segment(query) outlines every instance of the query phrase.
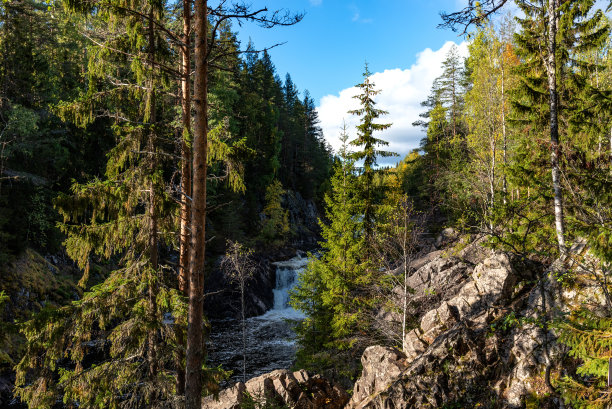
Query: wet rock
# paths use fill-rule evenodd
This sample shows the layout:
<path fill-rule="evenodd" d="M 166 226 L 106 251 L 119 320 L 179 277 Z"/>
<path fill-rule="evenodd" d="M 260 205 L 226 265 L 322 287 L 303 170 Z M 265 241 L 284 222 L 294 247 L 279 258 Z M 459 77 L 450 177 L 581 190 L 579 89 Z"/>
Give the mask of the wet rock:
<path fill-rule="evenodd" d="M 317 242 L 319 229 L 318 220 L 318 214 L 316 206 L 313 200 L 303 198 L 300 193 L 296 191 L 288 190 L 283 197 L 283 207 L 288 210 L 290 224 L 293 232 L 292 245 L 297 248 L 306 249 L 316 246 Z"/>
<path fill-rule="evenodd" d="M 226 275 L 217 267 L 211 270 L 210 275 L 206 278 L 207 286 L 207 292 L 213 294 L 205 298 L 205 309 L 209 319 L 239 318 L 240 312 L 240 292 L 236 283 L 232 283 Z M 257 256 L 255 259 L 257 267 L 253 275 L 252 279 L 248 281 L 245 294 L 245 312 L 247 317 L 257 316 L 263 314 L 273 306 L 274 300 L 273 290 L 275 285 L 275 268 L 267 257 Z"/>

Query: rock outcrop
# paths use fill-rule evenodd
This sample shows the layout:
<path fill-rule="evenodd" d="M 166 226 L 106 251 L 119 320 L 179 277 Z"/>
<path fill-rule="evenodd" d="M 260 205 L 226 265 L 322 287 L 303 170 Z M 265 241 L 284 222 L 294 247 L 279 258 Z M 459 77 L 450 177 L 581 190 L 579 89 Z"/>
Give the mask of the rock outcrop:
<path fill-rule="evenodd" d="M 347 408 L 433 408 L 454 404 L 458 407 L 472 407 L 502 396 L 508 381 L 503 375 L 513 363 L 509 361 L 510 346 L 504 340 L 504 334 L 494 332 L 495 325 L 507 312 L 506 306 L 519 299 L 525 299 L 516 285 L 526 272 L 516 272 L 508 255 L 484 250 L 478 245 L 471 245 L 456 254 L 441 251 L 428 255 L 425 261 L 417 260 L 411 265 L 418 267 L 409 277 L 409 284 L 413 289 L 412 304 L 419 317 L 419 326 L 406 334 L 406 351 L 402 352 L 389 348 L 369 347 L 362 356 L 363 372 L 355 386 L 354 394 Z"/>
<path fill-rule="evenodd" d="M 292 233 L 291 246 L 304 250 L 311 249 L 317 245 L 318 236 L 320 229 L 318 223 L 318 214 L 316 206 L 313 200 L 307 200 L 302 197 L 300 193 L 296 191 L 288 190 L 283 197 L 283 206 L 288 212 Z"/>
<path fill-rule="evenodd" d="M 559 362 L 563 352 L 549 323 L 554 319 L 585 303 L 596 309 L 604 304 L 604 296 L 593 274 L 593 267 L 587 267 L 588 255 L 582 242 L 575 245 L 566 258 L 558 260 L 548 268 L 523 260 L 512 260 L 510 256 L 483 248 L 478 240 L 459 251 L 437 250 L 411 263 L 412 272 L 409 281 L 413 289 L 412 306 L 417 315 L 418 326 L 407 333 L 404 340 L 405 352 L 378 346 L 367 348 L 362 357 L 363 373 L 355 385 L 355 391 L 347 409 L 360 409 L 467 407 L 524 408 L 526 396 L 544 398 L 550 407 L 561 407 L 560 399 L 548 390 L 545 374 L 555 370 L 554 363 Z M 575 272 L 573 279 L 579 281 L 570 287 L 561 285 L 559 276 L 570 269 Z"/>
<path fill-rule="evenodd" d="M 318 375 L 310 376 L 306 371 L 302 370 L 293 373 L 287 370 L 277 370 L 252 379 L 244 383 L 240 382 L 231 387 L 220 392 L 218 398 L 211 396 L 204 398 L 201 408 L 212 409 L 237 409 L 248 401 L 260 403 L 273 403 L 299 409 L 342 409 L 350 397 L 342 388 L 332 384 Z"/>
<path fill-rule="evenodd" d="M 339 408 L 346 403 L 345 409 L 383 409 L 459 407 L 524 408 L 526 396 L 543 397 L 549 407 L 561 407 L 558 398 L 548 390 L 545 374 L 556 370 L 553 363 L 559 361 L 564 351 L 556 342 L 556 335 L 548 322 L 587 302 L 595 309 L 604 303 L 604 295 L 585 262 L 585 245 L 573 246 L 568 257 L 557 261 L 549 268 L 482 247 L 482 238 L 467 244 L 459 238 L 451 238 L 460 250 L 435 250 L 410 263 L 410 321 L 415 325 L 405 334 L 404 351 L 382 346 L 369 346 L 361 357 L 362 373 L 354 386 L 351 399 L 340 389 L 317 377 L 311 377 L 304 372 L 275 371 L 224 391 L 211 408 L 235 408 L 246 395 L 271 400 L 292 408 Z M 397 327 L 402 320 L 396 310 L 378 312 L 379 326 Z M 561 285 L 558 277 L 570 268 L 577 273 L 572 278 L 578 282 L 571 287 Z M 399 286 L 393 289 L 392 296 L 398 304 L 403 297 L 403 288 Z M 211 397 L 206 402 L 212 405 Z"/>
<path fill-rule="evenodd" d="M 369 397 L 376 395 L 385 390 L 389 385 L 389 379 L 399 378 L 403 372 L 407 367 L 407 362 L 403 353 L 393 348 L 378 346 L 371 346 L 366 349 L 363 354 L 361 360 L 363 369 L 361 376 L 354 386 L 352 398 L 348 406 L 350 408 L 355 407 Z"/>

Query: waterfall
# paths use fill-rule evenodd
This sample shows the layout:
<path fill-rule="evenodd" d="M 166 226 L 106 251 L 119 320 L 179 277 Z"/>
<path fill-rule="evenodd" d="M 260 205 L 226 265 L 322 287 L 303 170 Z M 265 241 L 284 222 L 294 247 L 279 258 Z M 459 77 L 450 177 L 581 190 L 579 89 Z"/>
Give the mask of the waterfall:
<path fill-rule="evenodd" d="M 275 288 L 273 289 L 274 297 L 274 310 L 284 310 L 290 308 L 289 303 L 290 296 L 289 291 L 296 285 L 298 275 L 303 271 L 308 259 L 298 256 L 287 261 L 274 263 L 276 266 L 276 279 Z"/>
<path fill-rule="evenodd" d="M 299 274 L 303 271 L 308 263 L 308 259 L 303 253 L 289 260 L 272 263 L 276 270 L 276 282 L 273 290 L 274 298 L 274 307 L 262 315 L 246 319 L 247 335 L 247 377 L 250 378 L 277 369 L 290 368 L 295 357 L 296 347 L 294 339 L 295 335 L 288 320 L 301 320 L 305 318 L 304 314 L 295 310 L 289 305 L 290 291 L 297 283 Z M 241 327 L 237 320 L 225 320 L 216 323 L 210 341 L 209 358 L 213 364 L 222 364 L 225 369 L 235 370 L 230 381 L 235 382 L 241 379 L 242 346 Z"/>
<path fill-rule="evenodd" d="M 299 275 L 304 269 L 308 263 L 308 258 L 298 254 L 298 256 L 286 261 L 272 263 L 276 268 L 276 278 L 275 287 L 273 290 L 274 300 L 274 304 L 271 310 L 257 318 L 266 319 L 282 319 L 286 318 L 293 319 L 299 319 L 304 318 L 302 313 L 293 309 L 289 304 L 290 296 L 289 292 L 297 283 L 297 279 Z"/>

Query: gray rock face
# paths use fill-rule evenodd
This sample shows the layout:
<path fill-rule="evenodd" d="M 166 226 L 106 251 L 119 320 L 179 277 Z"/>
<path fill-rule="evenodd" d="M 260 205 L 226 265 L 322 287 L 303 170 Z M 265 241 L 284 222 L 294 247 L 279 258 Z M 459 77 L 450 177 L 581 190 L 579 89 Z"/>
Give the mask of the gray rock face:
<path fill-rule="evenodd" d="M 252 379 L 244 383 L 240 382 L 230 388 L 221 391 L 217 400 L 212 395 L 203 399 L 202 408 L 211 409 L 237 409 L 249 399 L 259 403 L 273 403 L 299 409 L 341 409 L 349 399 L 348 394 L 341 388 L 332 384 L 318 375 L 310 376 L 306 371 L 302 370 L 293 373 L 287 370 L 277 370 Z"/>
<path fill-rule="evenodd" d="M 205 308 L 208 318 L 216 319 L 231 318 L 238 318 L 240 315 L 240 293 L 237 287 L 237 284 L 232 282 L 218 267 L 210 270 L 210 275 L 207 279 L 208 286 L 207 291 L 213 294 L 205 298 Z M 273 306 L 274 300 L 273 289 L 275 285 L 275 268 L 271 263 L 269 259 L 257 255 L 256 260 L 257 268 L 252 278 L 247 285 L 245 295 L 245 310 L 247 317 L 255 316 L 263 314 Z"/>
<path fill-rule="evenodd" d="M 513 287 L 517 280 L 517 276 L 514 272 L 507 255 L 503 254 L 495 254 L 476 266 L 472 274 L 472 277 L 479 293 L 481 294 L 483 302 L 493 303 L 500 299 L 507 298 L 512 294 Z"/>
<path fill-rule="evenodd" d="M 424 352 L 425 352 L 428 346 L 427 342 L 424 341 L 418 329 L 414 329 L 407 333 L 404 340 L 405 350 L 403 351 L 406 356 L 406 359 L 409 363 L 415 359 Z"/>
<path fill-rule="evenodd" d="M 523 263 L 514 265 L 506 254 L 489 252 L 473 242 L 454 256 L 445 256 L 443 252 L 415 261 L 411 281 L 415 287 L 415 298 L 430 307 L 418 315 L 419 327 L 407 333 L 404 342 L 406 350 L 403 354 L 388 348 L 369 347 L 362 357 L 363 373 L 355 386 L 355 394 L 347 408 L 353 409 L 372 408 L 380 409 L 457 407 L 489 407 L 494 400 L 495 407 L 514 408 L 524 407 L 524 400 L 527 395 L 544 388 L 543 374 L 549 365 L 559 361 L 562 351 L 556 340 L 556 335 L 546 323 L 580 305 L 588 302 L 591 308 L 600 308 L 604 301 L 604 296 L 593 275 L 595 263 L 588 265 L 589 257 L 582 245 L 574 246 L 566 259 L 557 261 L 548 269 Z M 558 275 L 570 268 L 579 274 L 574 279 L 578 281 L 570 290 L 559 284 Z M 521 326 L 506 323 L 519 317 L 526 319 Z M 426 290 L 437 292 L 436 297 L 421 293 Z M 550 397 L 552 407 L 558 407 L 559 402 Z M 533 280 L 537 268 L 539 280 Z"/>
<path fill-rule="evenodd" d="M 347 408 L 436 408 L 449 403 L 471 407 L 494 396 L 500 396 L 504 389 L 502 383 L 493 383 L 500 371 L 498 350 L 503 343 L 503 339 L 491 334 L 491 323 L 496 317 L 496 306 L 509 301 L 518 278 L 507 255 L 478 250 L 473 247 L 464 251 L 463 256 L 468 255 L 479 261 L 476 267 L 456 256 L 445 256 L 443 252 L 414 264 L 419 267 L 410 277 L 411 286 L 415 289 L 415 298 L 423 300 L 437 296 L 438 303 L 420 316 L 420 327 L 409 332 L 405 339 L 406 351 L 402 353 L 391 348 L 373 347 L 366 349 L 362 358 L 363 372 L 355 386 L 354 394 Z M 483 385 L 491 386 L 483 391 Z"/>
<path fill-rule="evenodd" d="M 287 209 L 289 214 L 289 221 L 295 236 L 291 245 L 301 248 L 310 248 L 316 245 L 317 237 L 319 231 L 318 218 L 318 213 L 315 204 L 313 200 L 306 200 L 296 191 L 289 190 L 283 197 L 283 207 Z"/>
<path fill-rule="evenodd" d="M 378 346 L 371 346 L 366 349 L 363 354 L 361 360 L 363 368 L 362 375 L 355 384 L 351 400 L 347 406 L 347 409 L 351 409 L 361 407 L 362 402 L 370 396 L 375 395 L 386 389 L 389 385 L 390 380 L 397 379 L 407 367 L 406 358 L 404 354 L 393 348 Z"/>

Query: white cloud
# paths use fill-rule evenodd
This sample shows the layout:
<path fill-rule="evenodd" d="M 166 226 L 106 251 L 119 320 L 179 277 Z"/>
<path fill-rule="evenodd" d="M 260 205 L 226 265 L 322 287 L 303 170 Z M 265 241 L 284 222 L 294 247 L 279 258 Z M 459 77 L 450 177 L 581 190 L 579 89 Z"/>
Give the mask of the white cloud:
<path fill-rule="evenodd" d="M 419 104 L 428 97 L 434 79 L 441 75 L 442 71 L 441 64 L 450 48 L 454 43 L 449 41 L 438 50 L 434 51 L 428 48 L 417 54 L 416 63 L 406 69 L 389 69 L 382 72 L 374 73 L 371 78 L 375 85 L 381 92 L 375 99 L 378 109 L 388 110 L 389 114 L 379 119 L 380 123 L 392 123 L 391 128 L 381 132 L 376 136 L 389 142 L 388 150 L 396 152 L 402 157 L 418 146 L 423 134 L 421 129 L 412 126 L 412 122 L 416 121 L 423 109 Z M 336 152 L 340 146 L 339 136 L 343 121 L 346 121 L 350 141 L 356 137 L 355 127 L 358 123 L 358 118 L 346 112 L 358 107 L 358 101 L 352 97 L 358 93 L 356 86 L 341 91 L 336 95 L 328 95 L 321 98 L 320 104 L 317 110 L 326 140 L 331 144 Z M 458 45 L 460 55 L 467 56 L 467 43 L 463 42 Z M 379 165 L 396 163 L 398 158 L 380 159 Z M 355 82 L 361 82 L 362 78 L 356 78 Z"/>
<path fill-rule="evenodd" d="M 350 11 L 351 11 L 352 15 L 351 21 L 353 22 L 360 23 L 369 24 L 373 22 L 373 19 L 369 18 L 364 18 L 362 17 L 359 9 L 356 5 L 352 4 L 348 6 Z"/>
<path fill-rule="evenodd" d="M 318 6 L 322 4 L 322 0 L 309 0 L 310 4 L 313 6 Z"/>

